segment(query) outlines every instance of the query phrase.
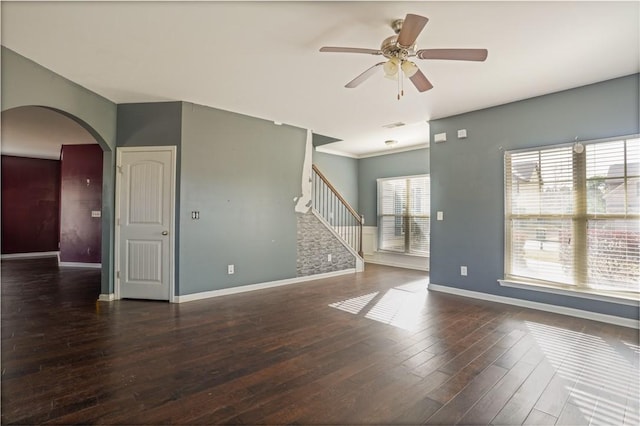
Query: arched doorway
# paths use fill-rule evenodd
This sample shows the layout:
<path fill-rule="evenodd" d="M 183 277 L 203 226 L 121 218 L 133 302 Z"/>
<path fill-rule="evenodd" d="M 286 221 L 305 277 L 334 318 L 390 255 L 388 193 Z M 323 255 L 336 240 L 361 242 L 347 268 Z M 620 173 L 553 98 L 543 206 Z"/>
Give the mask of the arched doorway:
<path fill-rule="evenodd" d="M 4 110 L 2 114 L 2 257 L 34 257 L 50 255 L 57 255 L 59 267 L 70 267 L 110 268 L 110 253 L 102 253 L 103 247 L 110 244 L 103 244 L 103 197 L 109 200 L 112 196 L 103 184 L 103 176 L 110 176 L 110 170 L 104 170 L 103 154 L 107 145 L 94 136 L 95 132 L 88 125 L 72 115 L 49 107 L 31 106 L 23 106 Z M 99 294 L 104 294 L 109 282 L 100 285 Z M 108 222 L 105 234 L 109 235 L 111 226 Z M 107 270 L 102 276 L 110 276 Z"/>

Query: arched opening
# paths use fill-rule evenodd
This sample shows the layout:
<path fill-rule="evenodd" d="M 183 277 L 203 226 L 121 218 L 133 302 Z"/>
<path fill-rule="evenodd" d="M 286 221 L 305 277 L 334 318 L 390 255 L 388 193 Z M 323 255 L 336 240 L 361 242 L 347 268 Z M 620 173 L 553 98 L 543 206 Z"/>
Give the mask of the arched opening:
<path fill-rule="evenodd" d="M 110 164 L 110 149 L 94 129 L 76 117 L 61 110 L 33 105 L 17 107 L 2 111 L 2 258 L 52 256 L 57 256 L 59 267 L 110 268 L 110 253 L 104 251 L 103 237 L 111 232 L 111 225 L 103 215 L 103 204 L 113 196 L 108 192 L 109 184 L 103 186 L 103 176 L 110 177 L 112 170 L 105 170 L 105 165 Z M 110 274 L 103 272 L 96 290 L 96 298 L 110 284 L 104 280 Z"/>

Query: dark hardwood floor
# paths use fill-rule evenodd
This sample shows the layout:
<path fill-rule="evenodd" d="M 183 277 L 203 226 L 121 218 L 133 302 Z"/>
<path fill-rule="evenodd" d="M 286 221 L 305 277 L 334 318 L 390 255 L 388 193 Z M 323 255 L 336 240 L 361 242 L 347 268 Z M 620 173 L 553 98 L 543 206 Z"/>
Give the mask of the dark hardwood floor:
<path fill-rule="evenodd" d="M 108 303 L 96 302 L 99 291 L 99 270 L 58 269 L 53 259 L 2 261 L 2 424 L 491 424 L 635 425 L 639 424 L 638 381 L 639 347 L 637 330 L 520 308 L 426 292 L 426 273 L 367 264 L 367 272 L 277 288 L 181 304 L 125 300 Z"/>

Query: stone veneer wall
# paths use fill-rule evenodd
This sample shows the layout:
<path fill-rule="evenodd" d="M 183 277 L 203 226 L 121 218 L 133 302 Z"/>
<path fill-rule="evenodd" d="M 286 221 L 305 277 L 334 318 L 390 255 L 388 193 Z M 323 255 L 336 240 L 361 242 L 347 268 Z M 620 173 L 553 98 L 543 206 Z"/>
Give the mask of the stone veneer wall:
<path fill-rule="evenodd" d="M 297 276 L 299 277 L 331 272 L 355 268 L 355 257 L 338 239 L 312 212 L 304 214 L 297 214 Z M 327 260 L 330 253 L 332 257 L 331 263 Z"/>

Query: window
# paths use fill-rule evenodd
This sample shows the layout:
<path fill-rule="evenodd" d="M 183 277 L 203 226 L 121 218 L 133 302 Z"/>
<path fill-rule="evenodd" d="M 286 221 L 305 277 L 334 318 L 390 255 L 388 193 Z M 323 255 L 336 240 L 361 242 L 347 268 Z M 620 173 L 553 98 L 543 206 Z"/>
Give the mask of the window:
<path fill-rule="evenodd" d="M 430 177 L 426 175 L 385 179 L 378 179 L 378 222 L 379 242 L 378 246 L 380 250 L 424 256 L 429 256 L 430 202 Z"/>
<path fill-rule="evenodd" d="M 521 281 L 589 292 L 621 294 L 639 293 L 640 287 L 640 139 L 634 138 L 585 143 L 578 146 L 556 146 L 505 153 L 505 279 Z"/>

